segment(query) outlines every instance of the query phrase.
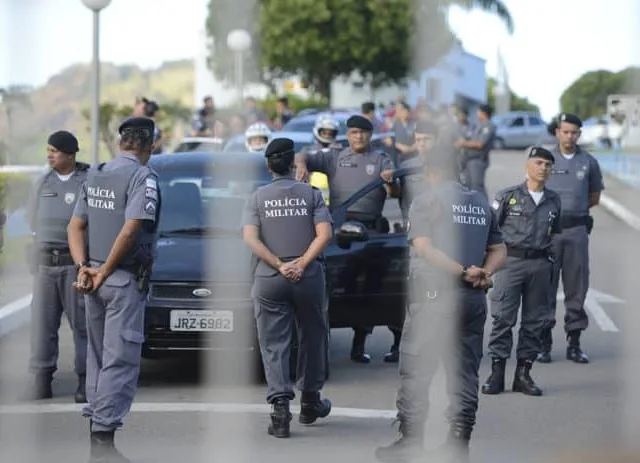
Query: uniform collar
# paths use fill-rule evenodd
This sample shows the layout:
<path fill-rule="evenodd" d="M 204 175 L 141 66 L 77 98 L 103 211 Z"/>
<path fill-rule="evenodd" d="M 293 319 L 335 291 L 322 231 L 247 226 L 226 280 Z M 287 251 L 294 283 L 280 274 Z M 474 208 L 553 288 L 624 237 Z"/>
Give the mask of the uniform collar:
<path fill-rule="evenodd" d="M 273 181 L 284 180 L 294 180 L 292 174 L 281 175 L 277 174 L 273 174 Z"/>
<path fill-rule="evenodd" d="M 559 144 L 556 144 L 552 150 L 552 153 L 563 157 L 564 156 L 560 149 Z M 585 152 L 578 143 L 576 147 L 574 155 L 584 154 Z"/>
<path fill-rule="evenodd" d="M 529 192 L 526 181 L 525 181 L 520 184 L 520 188 L 523 193 L 528 194 L 529 194 Z M 546 184 L 541 191 L 541 193 L 546 193 L 547 191 L 547 189 Z"/>
<path fill-rule="evenodd" d="M 141 164 L 141 163 L 138 157 L 132 154 L 124 152 L 121 152 L 118 156 L 135 162 L 139 164 Z"/>

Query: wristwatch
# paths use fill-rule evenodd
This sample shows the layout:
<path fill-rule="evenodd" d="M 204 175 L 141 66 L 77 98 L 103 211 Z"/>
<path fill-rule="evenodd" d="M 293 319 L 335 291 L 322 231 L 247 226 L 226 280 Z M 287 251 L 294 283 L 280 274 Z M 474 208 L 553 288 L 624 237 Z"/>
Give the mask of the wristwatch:
<path fill-rule="evenodd" d="M 468 267 L 467 266 L 463 266 L 462 273 L 461 271 L 460 277 L 463 278 L 467 276 Z"/>

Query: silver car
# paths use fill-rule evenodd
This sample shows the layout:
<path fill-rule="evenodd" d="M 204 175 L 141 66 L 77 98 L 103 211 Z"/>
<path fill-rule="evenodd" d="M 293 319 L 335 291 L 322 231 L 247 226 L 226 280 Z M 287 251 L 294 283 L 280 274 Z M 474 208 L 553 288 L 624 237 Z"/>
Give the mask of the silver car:
<path fill-rule="evenodd" d="M 536 144 L 541 139 L 547 135 L 547 125 L 542 119 L 538 113 L 532 112 L 517 111 L 497 115 L 492 118 L 492 122 L 496 125 L 496 136 L 494 142 L 494 149 L 521 149 Z"/>

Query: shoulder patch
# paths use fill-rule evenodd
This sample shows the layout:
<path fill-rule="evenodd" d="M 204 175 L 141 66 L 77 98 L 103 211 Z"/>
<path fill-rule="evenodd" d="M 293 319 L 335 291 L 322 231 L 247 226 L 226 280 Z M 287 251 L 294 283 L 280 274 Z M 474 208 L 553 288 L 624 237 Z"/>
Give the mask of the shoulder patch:
<path fill-rule="evenodd" d="M 157 182 L 155 179 L 151 178 L 147 178 L 146 181 L 146 187 L 152 189 L 157 190 Z"/>

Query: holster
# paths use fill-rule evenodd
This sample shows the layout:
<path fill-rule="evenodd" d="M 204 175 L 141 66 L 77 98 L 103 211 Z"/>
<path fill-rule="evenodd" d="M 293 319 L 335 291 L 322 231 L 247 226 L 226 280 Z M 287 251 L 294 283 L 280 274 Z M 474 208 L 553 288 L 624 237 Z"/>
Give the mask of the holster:
<path fill-rule="evenodd" d="M 594 220 L 593 216 L 588 215 L 587 221 L 586 225 L 588 234 L 590 234 L 593 228 L 594 224 Z"/>
<path fill-rule="evenodd" d="M 134 273 L 134 278 L 137 283 L 137 289 L 142 293 L 147 293 L 149 289 L 149 283 L 151 275 L 151 265 L 139 265 L 137 269 Z"/>

